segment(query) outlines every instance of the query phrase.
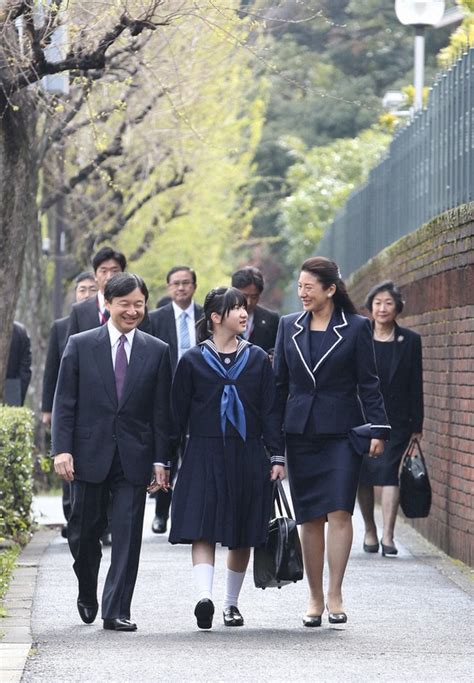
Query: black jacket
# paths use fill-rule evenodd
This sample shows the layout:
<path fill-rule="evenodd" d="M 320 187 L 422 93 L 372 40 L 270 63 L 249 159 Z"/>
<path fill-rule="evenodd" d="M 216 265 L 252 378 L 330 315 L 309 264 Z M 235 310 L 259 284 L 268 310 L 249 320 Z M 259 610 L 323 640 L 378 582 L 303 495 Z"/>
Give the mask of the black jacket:
<path fill-rule="evenodd" d="M 259 346 L 267 352 L 271 351 L 274 347 L 278 328 L 279 318 L 278 314 L 263 307 L 257 305 L 254 313 L 253 328 L 249 340 L 253 344 Z"/>
<path fill-rule="evenodd" d="M 275 401 L 275 383 L 270 361 L 267 354 L 260 348 L 241 339 L 238 346 L 237 354 L 242 353 L 248 346 L 251 351 L 246 365 L 237 380 L 231 381 L 220 377 L 205 361 L 202 354 L 202 344 L 197 345 L 186 352 L 179 361 L 173 381 L 172 390 L 172 402 L 175 427 L 175 432 L 181 437 L 189 433 L 190 437 L 196 436 L 222 438 L 220 415 L 221 397 L 225 384 L 235 384 L 245 412 L 247 438 L 261 438 L 267 448 L 278 462 L 284 462 L 284 450 L 280 424 Z M 227 420 L 226 438 L 238 435 Z"/>
<path fill-rule="evenodd" d="M 177 336 L 175 315 L 172 303 L 170 303 L 149 313 L 150 333 L 168 344 L 170 352 L 171 362 L 173 372 L 175 371 L 178 361 L 178 340 Z M 194 303 L 195 323 L 203 316 L 203 308 L 198 304 Z"/>
<path fill-rule="evenodd" d="M 399 427 L 412 433 L 421 433 L 423 428 L 424 407 L 423 398 L 422 353 L 421 338 L 419 334 L 409 329 L 401 327 L 395 324 L 395 333 L 394 351 L 391 364 L 388 388 L 384 394 L 384 401 L 389 421 L 393 428 Z"/>
<path fill-rule="evenodd" d="M 122 397 L 119 404 L 117 400 L 108 326 L 104 326 L 70 337 L 62 358 L 53 408 L 52 425 L 52 456 L 65 452 L 71 453 L 74 459 L 75 477 L 80 480 L 93 483 L 104 481 L 110 469 L 117 448 L 125 478 L 134 485 L 149 484 L 153 462 L 168 462 L 172 457 L 170 434 L 170 404 L 171 370 L 167 344 L 137 329 L 135 334 Z"/>
<path fill-rule="evenodd" d="M 345 314 L 343 310 L 336 309 L 328 326 L 321 348 L 321 358 L 315 367 L 311 367 L 310 348 L 310 314 L 306 311 L 281 317 L 274 355 L 274 369 L 276 377 L 279 409 L 286 433 L 303 434 L 310 419 L 314 432 L 322 434 L 344 434 L 354 427 L 368 422 L 372 423 L 373 438 L 388 438 L 390 428 L 385 411 L 375 364 L 371 325 L 367 318 L 354 314 Z"/>
<path fill-rule="evenodd" d="M 15 321 L 13 327 L 11 342 L 8 360 L 6 377 L 10 382 L 11 386 L 17 383 L 21 402 L 21 405 L 23 405 L 32 374 L 31 367 L 32 356 L 30 339 L 26 330 L 23 325 Z M 8 395 L 9 391 L 7 382 L 6 391 L 6 402 L 9 402 Z M 15 400 L 13 404 L 17 405 L 19 401 Z"/>
<path fill-rule="evenodd" d="M 42 405 L 42 412 L 52 413 L 53 400 L 58 377 L 61 358 L 65 348 L 68 338 L 69 316 L 54 321 L 50 331 L 47 353 L 43 378 Z"/>

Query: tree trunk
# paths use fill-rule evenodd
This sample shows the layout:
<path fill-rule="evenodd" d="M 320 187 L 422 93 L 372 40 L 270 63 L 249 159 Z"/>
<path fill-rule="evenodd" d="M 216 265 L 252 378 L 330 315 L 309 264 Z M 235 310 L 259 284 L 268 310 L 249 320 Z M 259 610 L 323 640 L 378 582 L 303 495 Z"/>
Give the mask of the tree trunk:
<path fill-rule="evenodd" d="M 35 158 L 35 133 L 36 129 L 35 110 L 30 94 L 25 91 L 16 95 L 13 102 L 7 105 L 0 117 L 0 186 L 1 190 L 0 215 L 0 298 L 2 304 L 0 308 L 0 404 L 4 400 L 4 386 L 11 336 L 17 301 L 19 296 L 25 250 L 29 234 L 37 230 L 36 194 L 37 188 L 37 166 Z"/>

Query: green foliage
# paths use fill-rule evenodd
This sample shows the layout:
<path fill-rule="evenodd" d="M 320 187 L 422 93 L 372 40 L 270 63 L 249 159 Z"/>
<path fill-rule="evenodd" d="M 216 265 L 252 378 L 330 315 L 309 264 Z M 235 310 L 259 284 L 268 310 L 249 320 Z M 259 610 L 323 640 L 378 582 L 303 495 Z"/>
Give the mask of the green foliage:
<path fill-rule="evenodd" d="M 20 546 L 16 544 L 11 547 L 3 549 L 0 549 L 0 601 L 4 598 L 8 590 L 11 577 L 15 565 L 15 561 L 20 551 Z M 0 617 L 5 617 L 5 612 L 0 602 Z"/>
<path fill-rule="evenodd" d="M 33 478 L 33 463 L 32 459 L 33 439 L 33 415 L 29 409 L 0 406 L 0 539 L 11 538 L 21 543 L 26 542 L 32 523 L 31 513 Z"/>
<path fill-rule="evenodd" d="M 366 131 L 356 138 L 337 140 L 329 145 L 306 150 L 300 141 L 288 138 L 287 142 L 299 159 L 288 171 L 287 179 L 292 189 L 290 195 L 281 202 L 280 226 L 286 243 L 288 264 L 293 268 L 297 268 L 314 250 L 324 231 L 330 224 L 353 190 L 365 181 L 370 171 L 390 142 L 392 136 L 375 129 Z"/>
<path fill-rule="evenodd" d="M 449 45 L 442 49 L 438 55 L 438 64 L 443 68 L 449 68 L 461 55 L 464 52 L 474 45 L 474 0 L 461 0 L 457 3 L 462 6 L 466 12 L 466 16 L 462 22 L 450 36 Z"/>

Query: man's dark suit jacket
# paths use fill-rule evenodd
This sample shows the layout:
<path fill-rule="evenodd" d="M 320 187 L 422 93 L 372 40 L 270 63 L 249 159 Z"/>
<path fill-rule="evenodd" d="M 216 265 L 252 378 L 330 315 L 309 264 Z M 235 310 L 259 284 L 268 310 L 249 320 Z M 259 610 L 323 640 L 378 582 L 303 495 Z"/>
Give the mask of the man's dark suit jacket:
<path fill-rule="evenodd" d="M 170 303 L 149 313 L 150 329 L 150 333 L 168 344 L 170 351 L 172 369 L 174 374 L 178 361 L 178 343 L 174 310 L 172 303 Z M 203 316 L 203 308 L 198 304 L 194 303 L 195 323 Z"/>
<path fill-rule="evenodd" d="M 277 334 L 279 319 L 278 314 L 274 312 L 257 305 L 254 313 L 253 326 L 253 330 L 248 340 L 253 344 L 259 346 L 267 352 L 267 353 L 274 348 Z"/>
<path fill-rule="evenodd" d="M 56 387 L 61 358 L 65 348 L 68 338 L 69 316 L 53 321 L 50 333 L 44 372 L 43 379 L 42 406 L 42 412 L 52 413 L 54 394 Z"/>
<path fill-rule="evenodd" d="M 421 433 L 423 429 L 423 417 L 424 413 L 423 400 L 422 355 L 421 338 L 419 334 L 409 329 L 401 327 L 396 324 L 394 350 L 391 363 L 388 387 L 384 395 L 384 401 L 389 421 L 391 425 L 413 433 Z"/>
<path fill-rule="evenodd" d="M 170 436 L 170 402 L 171 370 L 168 347 L 165 343 L 139 330 L 135 332 L 122 398 L 117 400 L 109 332 L 107 325 L 70 337 L 62 358 L 53 408 L 52 425 L 52 456 L 65 452 L 71 453 L 74 459 L 75 479 L 92 483 L 100 483 L 107 477 L 117 448 L 125 478 L 134 485 L 149 484 L 154 462 L 166 462 L 172 459 Z"/>
<path fill-rule="evenodd" d="M 94 297 L 81 302 L 73 304 L 69 320 L 68 336 L 75 334 L 101 326 L 98 310 L 98 297 Z M 150 324 L 147 310 L 145 316 L 139 327 L 140 330 L 150 333 Z"/>
<path fill-rule="evenodd" d="M 11 382 L 7 382 L 6 391 L 6 402 L 10 403 L 8 396 L 9 391 L 8 386 L 10 384 L 13 393 L 14 385 L 19 384 L 18 398 L 23 406 L 32 373 L 31 368 L 31 343 L 27 331 L 23 325 L 15 321 L 13 327 L 11 342 L 7 366 L 7 371 L 6 378 Z M 16 400 L 11 404 L 18 405 L 19 401 Z"/>

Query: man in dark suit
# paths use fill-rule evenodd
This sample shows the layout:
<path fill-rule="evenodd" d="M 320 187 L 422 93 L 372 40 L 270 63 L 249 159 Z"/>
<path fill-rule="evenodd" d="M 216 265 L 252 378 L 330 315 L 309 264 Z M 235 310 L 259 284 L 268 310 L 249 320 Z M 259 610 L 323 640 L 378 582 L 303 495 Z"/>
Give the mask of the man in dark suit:
<path fill-rule="evenodd" d="M 109 280 L 104 293 L 110 318 L 104 326 L 70 337 L 62 358 L 53 409 L 52 428 L 52 450 L 55 472 L 73 485 L 73 505 L 68 527 L 68 538 L 79 586 L 77 608 L 84 623 L 93 623 L 98 610 L 97 583 L 101 556 L 100 537 L 107 524 L 108 500 L 112 497 L 112 546 L 111 563 L 102 595 L 103 628 L 120 631 L 136 631 L 136 624 L 130 621 L 130 607 L 138 569 L 147 485 L 149 491 L 168 488 L 171 453 L 169 402 L 171 371 L 168 347 L 165 343 L 137 329 L 144 316 L 148 290 L 140 276 L 121 272 Z"/>
<path fill-rule="evenodd" d="M 50 333 L 43 379 L 42 406 L 42 422 L 47 425 L 51 425 L 51 417 L 54 395 L 58 376 L 61 357 L 66 345 L 68 337 L 69 319 L 69 315 L 54 321 Z M 98 289 L 95 279 L 94 273 L 90 271 L 84 271 L 77 276 L 75 282 L 75 302 L 79 303 L 93 297 L 97 297 Z"/>
<path fill-rule="evenodd" d="M 25 400 L 32 373 L 31 368 L 31 345 L 29 336 L 24 326 L 18 322 L 14 321 L 7 367 L 5 393 L 5 402 L 7 405 L 22 406 Z"/>
<path fill-rule="evenodd" d="M 263 307 L 258 305 L 259 300 L 264 287 L 264 281 L 261 271 L 257 268 L 249 266 L 233 272 L 231 285 L 240 290 L 245 296 L 247 300 L 248 322 L 246 331 L 244 337 L 253 344 L 259 346 L 271 355 L 275 344 L 279 320 L 278 314 Z"/>
<path fill-rule="evenodd" d="M 149 313 L 151 334 L 166 342 L 169 346 L 173 373 L 182 354 L 196 344 L 195 324 L 202 316 L 202 307 L 192 301 L 197 287 L 196 273 L 190 267 L 177 265 L 168 272 L 166 279 L 168 292 L 171 298 L 171 302 Z M 162 533 L 166 531 L 172 494 L 171 488 L 169 492 L 159 491 L 156 496 L 155 509 L 155 515 L 152 525 L 153 533 Z M 170 481 L 172 482 L 176 473 L 175 469 L 171 472 Z"/>
<path fill-rule="evenodd" d="M 42 422 L 48 427 L 51 423 L 51 419 L 54 395 L 56 387 L 61 358 L 68 339 L 69 316 L 54 321 L 51 328 L 45 365 L 43 379 L 42 404 Z M 97 295 L 98 290 L 93 271 L 84 271 L 77 276 L 75 282 L 75 302 L 79 303 Z M 69 482 L 63 481 L 62 503 L 64 516 L 67 522 L 70 516 L 71 506 L 70 486 Z M 63 537 L 67 538 L 67 526 L 63 526 L 61 533 Z"/>

